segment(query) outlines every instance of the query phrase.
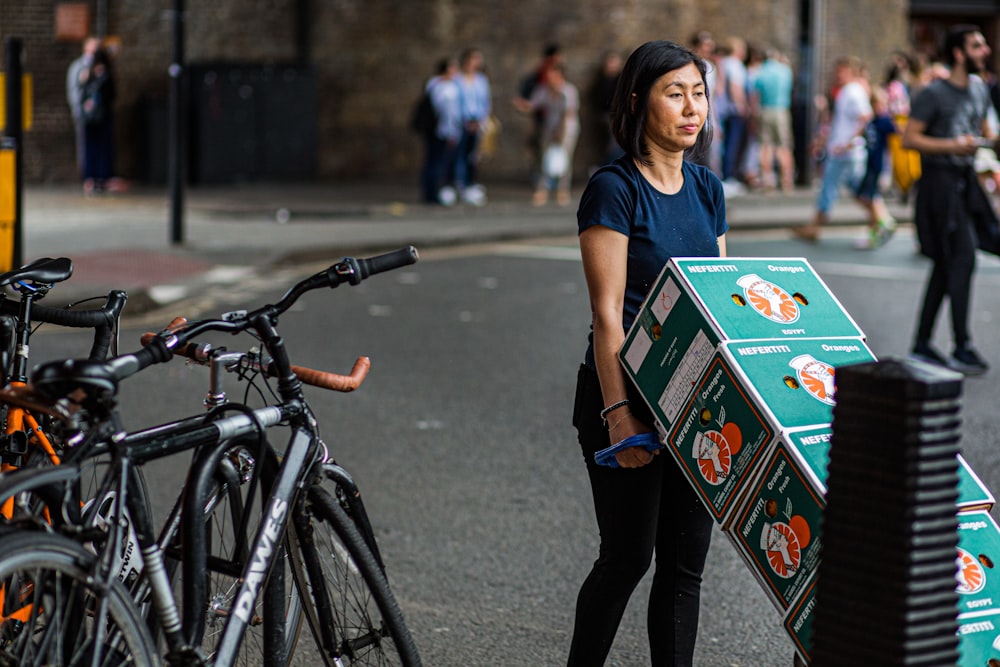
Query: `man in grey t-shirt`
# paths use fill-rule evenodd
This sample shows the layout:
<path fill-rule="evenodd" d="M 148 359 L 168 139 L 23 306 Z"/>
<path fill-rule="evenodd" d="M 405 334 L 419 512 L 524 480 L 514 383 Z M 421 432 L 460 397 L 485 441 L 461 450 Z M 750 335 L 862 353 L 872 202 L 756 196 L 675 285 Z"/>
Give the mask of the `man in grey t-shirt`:
<path fill-rule="evenodd" d="M 976 217 L 995 215 L 977 179 L 973 166 L 975 152 L 980 144 L 992 142 L 992 133 L 986 121 L 989 97 L 985 83 L 976 75 L 984 69 L 991 51 L 979 29 L 969 24 L 950 28 L 945 43 L 945 59 L 951 70 L 948 78 L 936 81 L 920 91 L 911 104 L 911 113 L 902 138 L 903 147 L 920 151 L 922 172 L 915 205 L 915 221 L 922 254 L 933 260 L 933 267 L 927 282 L 911 355 L 923 361 L 949 367 L 969 375 L 982 374 L 989 368 L 972 346 L 968 323 L 972 282 L 978 241 L 976 233 Z M 936 317 L 946 296 L 950 303 L 954 351 L 946 360 L 931 344 Z"/>

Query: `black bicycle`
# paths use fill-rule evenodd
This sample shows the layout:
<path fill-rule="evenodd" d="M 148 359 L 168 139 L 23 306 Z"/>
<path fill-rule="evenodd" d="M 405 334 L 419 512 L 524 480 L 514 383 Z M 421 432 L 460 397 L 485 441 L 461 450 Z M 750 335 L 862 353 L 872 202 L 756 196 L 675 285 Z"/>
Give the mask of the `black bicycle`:
<path fill-rule="evenodd" d="M 153 336 L 142 350 L 104 362 L 73 360 L 44 364 L 34 372 L 32 386 L 5 388 L 0 400 L 45 414 L 62 425 L 64 441 L 74 443 L 62 466 L 20 470 L 0 482 L 0 501 L 27 492 L 45 501 L 50 521 L 27 516 L 0 527 L 0 664 L 94 665 L 157 664 L 160 653 L 169 665 L 231 665 L 247 658 L 240 651 L 249 627 L 260 630 L 259 662 L 268 665 L 290 664 L 303 617 L 327 665 L 420 665 L 419 656 L 388 583 L 382 560 L 357 487 L 347 472 L 331 460 L 277 328 L 278 318 L 306 291 L 348 283 L 355 285 L 371 275 L 416 262 L 416 250 L 406 248 L 370 259 L 347 258 L 293 286 L 277 303 L 212 319 L 179 323 Z M 260 341 L 260 358 L 254 368 L 276 378 L 275 403 L 258 409 L 227 403 L 205 414 L 127 434 L 122 431 L 116 403 L 119 381 L 178 352 L 193 354 L 209 349 L 193 341 L 206 332 L 251 333 Z M 157 534 L 137 474 L 145 462 L 188 451 L 194 452 L 178 505 Z M 109 503 L 87 503 L 79 495 L 80 461 L 105 454 L 112 462 L 96 497 L 114 499 Z M 368 365 L 359 362 L 351 376 L 300 372 L 306 380 L 341 389 L 355 387 L 363 380 Z M 218 521 L 229 525 L 226 553 L 221 553 L 210 529 Z M 285 448 L 274 448 L 268 433 L 279 425 L 289 432 Z M 227 583 L 224 596 L 211 581 L 211 572 Z M 220 619 L 219 632 L 206 632 L 212 618 Z"/>

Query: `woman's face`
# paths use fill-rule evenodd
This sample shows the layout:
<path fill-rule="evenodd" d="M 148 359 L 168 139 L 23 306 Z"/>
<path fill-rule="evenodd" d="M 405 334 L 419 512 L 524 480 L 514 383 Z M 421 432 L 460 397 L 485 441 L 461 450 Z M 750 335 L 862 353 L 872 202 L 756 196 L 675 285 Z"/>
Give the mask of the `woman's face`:
<path fill-rule="evenodd" d="M 708 110 L 708 99 L 700 71 L 693 62 L 684 67 L 668 72 L 655 81 L 650 90 L 644 138 L 651 149 L 655 147 L 671 152 L 683 151 L 694 146 L 707 118 Z"/>

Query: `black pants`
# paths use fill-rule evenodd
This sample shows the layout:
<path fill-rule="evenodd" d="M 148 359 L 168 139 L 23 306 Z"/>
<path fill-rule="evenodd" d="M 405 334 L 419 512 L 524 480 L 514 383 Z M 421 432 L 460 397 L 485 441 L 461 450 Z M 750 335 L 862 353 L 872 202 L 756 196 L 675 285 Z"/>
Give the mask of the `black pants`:
<path fill-rule="evenodd" d="M 599 556 L 578 594 L 574 631 L 568 666 L 603 665 L 632 592 L 647 571 L 655 552 L 655 568 L 647 615 L 647 627 L 653 666 L 691 666 L 698 625 L 701 580 L 714 522 L 668 452 L 660 452 L 649 465 L 636 469 L 610 468 L 594 464 L 594 452 L 609 446 L 608 435 L 599 417 L 603 401 L 596 372 L 581 367 L 574 419 L 591 483 L 600 537 Z M 651 425 L 653 420 L 638 396 L 632 395 L 631 411 Z"/>
<path fill-rule="evenodd" d="M 972 281 L 975 268 L 977 241 L 970 204 L 979 191 L 966 192 L 972 188 L 980 187 L 974 180 L 945 173 L 940 182 L 932 180 L 934 176 L 930 173 L 918 192 L 918 208 L 931 207 L 924 200 L 934 197 L 947 200 L 942 210 L 934 210 L 935 217 L 929 224 L 938 226 L 934 233 L 926 234 L 920 241 L 936 242 L 936 246 L 930 253 L 934 263 L 926 285 L 915 338 L 916 343 L 930 343 L 937 316 L 946 295 L 949 301 L 953 339 L 956 348 L 967 345 L 970 337 L 968 322 L 971 298 Z"/>

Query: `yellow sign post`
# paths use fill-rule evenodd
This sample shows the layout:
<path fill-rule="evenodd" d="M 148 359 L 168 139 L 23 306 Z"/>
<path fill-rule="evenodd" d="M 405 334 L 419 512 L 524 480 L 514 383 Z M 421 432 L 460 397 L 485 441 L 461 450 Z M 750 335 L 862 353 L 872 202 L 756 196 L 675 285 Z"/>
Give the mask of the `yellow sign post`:
<path fill-rule="evenodd" d="M 26 131 L 31 129 L 32 123 L 33 91 L 33 83 L 31 74 L 22 74 L 22 129 Z M 0 71 L 0 128 L 6 127 L 6 115 L 7 111 L 6 94 L 6 74 Z"/>
<path fill-rule="evenodd" d="M 17 194 L 16 143 L 11 137 L 0 137 L 0 273 L 14 269 L 15 241 L 15 228 L 17 217 Z"/>

